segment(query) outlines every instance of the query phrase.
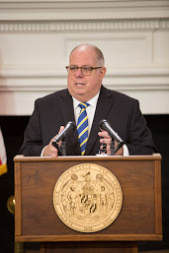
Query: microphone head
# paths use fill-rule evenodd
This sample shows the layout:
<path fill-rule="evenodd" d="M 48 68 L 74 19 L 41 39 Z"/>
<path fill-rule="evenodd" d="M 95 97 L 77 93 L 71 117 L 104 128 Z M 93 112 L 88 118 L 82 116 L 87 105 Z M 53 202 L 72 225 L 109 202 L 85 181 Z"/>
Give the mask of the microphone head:
<path fill-rule="evenodd" d="M 109 124 L 107 120 L 103 119 L 102 119 L 99 124 L 102 130 L 106 130 L 104 128 L 105 123 L 108 124 Z"/>
<path fill-rule="evenodd" d="M 118 142 L 123 144 L 124 143 L 122 139 L 120 137 L 113 129 L 110 124 L 107 120 L 104 119 L 100 121 L 100 125 L 101 129 L 107 131 L 110 137 Z"/>
<path fill-rule="evenodd" d="M 66 127 L 69 126 L 70 128 L 70 130 L 75 130 L 76 128 L 76 124 L 72 121 L 70 122 L 68 122 L 66 126 Z"/>

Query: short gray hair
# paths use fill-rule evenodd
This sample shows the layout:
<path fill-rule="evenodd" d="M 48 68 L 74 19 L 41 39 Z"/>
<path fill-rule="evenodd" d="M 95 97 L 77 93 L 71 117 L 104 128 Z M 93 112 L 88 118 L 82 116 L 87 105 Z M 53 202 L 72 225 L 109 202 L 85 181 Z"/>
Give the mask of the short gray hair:
<path fill-rule="evenodd" d="M 82 47 L 86 47 L 86 49 L 90 49 L 94 51 L 96 53 L 98 64 L 102 65 L 103 66 L 104 66 L 105 60 L 104 61 L 104 56 L 102 52 L 97 46 L 90 44 L 81 44 L 77 46 L 71 51 L 70 55 L 71 57 L 71 55 L 75 50 L 80 48 Z"/>

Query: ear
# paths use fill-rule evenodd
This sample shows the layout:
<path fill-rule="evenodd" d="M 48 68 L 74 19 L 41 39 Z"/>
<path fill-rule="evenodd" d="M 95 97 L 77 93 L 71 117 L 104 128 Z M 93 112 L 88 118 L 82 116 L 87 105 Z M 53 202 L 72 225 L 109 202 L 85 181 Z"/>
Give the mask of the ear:
<path fill-rule="evenodd" d="M 100 70 L 101 78 L 103 79 L 106 73 L 106 68 L 104 67 Z"/>

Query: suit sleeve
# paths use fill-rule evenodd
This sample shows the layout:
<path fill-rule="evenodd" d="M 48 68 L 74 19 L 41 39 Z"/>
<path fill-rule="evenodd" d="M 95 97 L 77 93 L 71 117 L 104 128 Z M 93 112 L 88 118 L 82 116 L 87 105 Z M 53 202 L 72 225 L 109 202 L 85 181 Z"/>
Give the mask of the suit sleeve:
<path fill-rule="evenodd" d="M 153 141 L 151 132 L 149 128 L 147 127 L 147 123 L 145 119 L 140 110 L 139 105 L 139 103 L 136 99 L 133 108 L 133 110 L 130 125 L 129 138 L 127 143 L 126 144 L 129 150 L 130 155 L 148 155 L 158 152 L 156 147 L 155 146 Z"/>
<path fill-rule="evenodd" d="M 42 150 L 45 145 L 43 145 L 42 140 L 42 135 L 40 119 L 40 114 L 38 108 L 38 104 L 36 100 L 34 111 L 31 117 L 27 127 L 24 134 L 24 139 L 23 144 L 19 152 L 19 153 L 24 155 L 27 156 L 40 156 Z"/>

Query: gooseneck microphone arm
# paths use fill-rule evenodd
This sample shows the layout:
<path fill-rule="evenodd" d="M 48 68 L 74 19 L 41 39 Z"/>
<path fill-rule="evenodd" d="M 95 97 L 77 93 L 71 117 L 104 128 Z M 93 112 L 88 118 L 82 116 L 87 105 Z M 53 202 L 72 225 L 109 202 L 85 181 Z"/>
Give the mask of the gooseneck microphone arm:
<path fill-rule="evenodd" d="M 68 122 L 65 127 L 63 131 L 57 135 L 55 139 L 53 140 L 52 144 L 56 149 L 57 147 L 58 153 L 58 155 L 66 155 L 66 150 L 65 143 L 62 145 L 64 146 L 63 151 L 61 147 L 60 148 L 58 143 L 60 143 L 58 142 L 64 139 L 66 135 L 67 134 L 72 131 L 76 129 L 76 126 L 74 122 Z"/>
<path fill-rule="evenodd" d="M 106 131 L 110 136 L 112 139 L 113 142 L 115 140 L 117 143 L 117 148 L 116 146 L 115 150 L 111 150 L 111 153 L 114 154 L 123 146 L 124 142 L 120 137 L 113 129 L 110 125 L 108 121 L 104 119 L 100 121 L 100 127 L 101 129 Z"/>

